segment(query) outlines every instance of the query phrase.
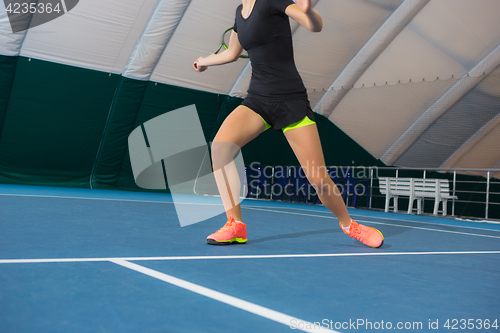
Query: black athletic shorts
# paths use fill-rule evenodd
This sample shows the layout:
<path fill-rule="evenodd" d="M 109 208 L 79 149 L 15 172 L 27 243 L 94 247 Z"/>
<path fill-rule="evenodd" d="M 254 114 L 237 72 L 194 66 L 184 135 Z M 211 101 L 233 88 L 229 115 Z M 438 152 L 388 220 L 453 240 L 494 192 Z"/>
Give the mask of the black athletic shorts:
<path fill-rule="evenodd" d="M 315 121 L 314 114 L 311 108 L 310 103 L 307 99 L 302 99 L 283 101 L 268 101 L 263 99 L 252 97 L 247 97 L 241 104 L 251 109 L 258 114 L 275 130 L 281 130 L 286 127 L 302 120 L 307 116 L 310 120 Z"/>

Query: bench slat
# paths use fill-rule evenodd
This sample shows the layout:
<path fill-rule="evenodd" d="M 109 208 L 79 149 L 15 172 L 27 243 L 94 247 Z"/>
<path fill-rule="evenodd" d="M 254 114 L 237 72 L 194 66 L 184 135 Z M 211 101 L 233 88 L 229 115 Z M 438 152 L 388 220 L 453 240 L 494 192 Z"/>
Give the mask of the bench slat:
<path fill-rule="evenodd" d="M 435 200 L 434 215 L 437 215 L 437 209 L 440 202 L 443 201 L 443 215 L 446 216 L 446 203 L 448 199 L 458 199 L 458 197 L 450 194 L 450 189 L 449 180 L 445 179 L 415 178 L 407 178 L 379 177 L 379 187 L 381 194 L 386 194 L 386 206 L 385 210 L 388 211 L 388 207 L 390 198 L 394 198 L 394 210 L 397 211 L 397 204 L 398 196 L 406 196 L 410 197 L 410 205 L 408 213 L 411 213 L 413 205 L 413 200 L 417 200 L 418 204 L 417 212 L 420 214 L 421 208 L 421 200 L 424 198 L 434 198 Z"/>

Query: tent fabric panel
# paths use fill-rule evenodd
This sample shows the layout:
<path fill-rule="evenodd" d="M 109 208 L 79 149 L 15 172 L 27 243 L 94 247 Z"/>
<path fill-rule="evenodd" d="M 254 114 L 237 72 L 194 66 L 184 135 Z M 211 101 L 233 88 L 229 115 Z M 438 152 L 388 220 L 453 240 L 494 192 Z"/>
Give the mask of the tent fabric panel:
<path fill-rule="evenodd" d="M 396 1 L 392 0 L 362 0 L 368 3 L 370 3 L 379 7 L 387 10 L 391 12 L 395 11 L 400 4 L 401 4 L 403 0 Z"/>
<path fill-rule="evenodd" d="M 500 126 L 500 110 L 498 106 L 500 103 L 491 104 L 489 108 L 497 108 L 497 115 L 480 129 L 459 148 L 453 154 L 441 167 L 446 168 L 465 168 L 469 165 L 474 165 L 473 168 L 489 168 L 498 169 L 500 166 L 500 150 L 497 148 L 500 141 L 500 136 L 497 136 L 498 130 L 498 126 Z M 476 90 L 478 96 L 485 95 L 494 102 L 500 99 L 500 67 L 486 80 L 479 85 Z M 478 156 L 479 154 L 484 154 L 480 159 Z"/>
<path fill-rule="evenodd" d="M 484 45 L 476 35 L 476 31 L 480 31 L 482 26 L 476 18 L 465 23 L 461 15 L 465 15 L 463 9 L 459 14 L 454 10 L 455 6 L 471 9 L 471 18 L 476 16 L 490 6 L 492 11 L 500 14 L 499 6 L 486 0 L 477 3 L 458 1 L 431 1 L 385 50 L 356 83 L 355 87 L 387 84 L 389 86 L 402 83 L 426 80 L 426 84 L 412 91 L 418 96 L 401 95 L 393 89 L 394 95 L 387 94 L 385 103 L 382 96 L 356 93 L 356 98 L 350 96 L 356 89 L 351 90 L 329 118 L 377 158 L 381 158 L 398 139 L 430 105 L 446 92 L 447 84 L 437 84 L 427 85 L 427 81 L 439 78 L 436 82 L 453 77 L 454 79 L 442 82 L 453 82 L 460 77 L 480 64 L 482 59 L 492 53 L 498 45 L 492 44 Z M 359 109 L 377 108 L 378 117 L 362 114 Z M 490 41 L 500 37 L 500 29 L 488 32 Z M 368 119 L 381 127 L 376 130 L 370 130 L 371 124 Z M 347 126 L 359 128 L 361 133 L 357 134 Z M 372 106 L 365 102 L 368 98 L 374 101 Z M 480 6 L 482 10 L 476 10 L 474 6 Z M 427 86 L 431 89 L 424 90 L 420 88 Z M 479 26 L 471 26 L 475 21 Z M 332 90 L 331 95 L 339 93 Z M 418 87 L 412 83 L 409 87 Z M 358 120 L 354 125 L 353 118 Z M 461 36 L 457 40 L 454 36 Z M 379 139 L 374 141 L 373 137 Z"/>
<path fill-rule="evenodd" d="M 452 165 L 448 165 L 447 167 L 456 168 L 485 168 L 498 169 L 500 160 L 500 149 L 498 149 L 498 144 L 500 141 L 500 125 L 497 125 L 485 135 L 484 135 L 480 141 L 475 144 L 473 148 L 468 150 L 465 154 Z M 500 173 L 496 172 L 494 176 L 500 179 Z M 484 175 L 484 171 L 479 174 Z"/>
<path fill-rule="evenodd" d="M 118 78 L 107 74 L 88 70 L 20 57 L 17 66 L 0 142 L 0 183 L 81 187 L 89 187 L 89 177 L 106 119 L 107 114 Z"/>
<path fill-rule="evenodd" d="M 21 48 L 23 42 L 26 35 L 27 31 L 17 32 L 19 33 L 13 33 L 12 30 L 5 6 L 0 5 L 0 55 L 11 56 L 15 56 L 19 55 Z"/>
<path fill-rule="evenodd" d="M 149 17 L 156 0 L 130 1 L 107 0 L 107 1 L 93 0 L 80 1 L 73 10 L 55 20 L 30 29 L 22 46 L 21 55 L 44 60 L 112 73 L 121 73 L 128 58 Z"/>
<path fill-rule="evenodd" d="M 445 161 L 486 124 L 496 117 L 500 112 L 500 96 L 487 95 L 481 92 L 481 86 L 496 86 L 500 92 L 500 75 L 486 77 L 477 87 L 473 89 L 438 119 L 425 131 L 420 136 L 401 156 L 394 164 L 398 166 L 437 168 L 441 167 Z M 478 81 L 478 78 L 468 78 L 467 81 Z"/>
<path fill-rule="evenodd" d="M 415 18 L 379 57 L 359 80 L 356 84 L 357 85 L 396 81 L 406 82 L 411 79 L 416 80 L 427 79 L 432 80 L 438 77 L 445 79 L 452 76 L 459 77 L 465 74 L 475 66 L 495 48 L 500 43 L 500 20 L 494 20 L 493 15 L 500 16 L 500 3 L 489 0 L 470 1 L 466 0 L 457 0 L 455 1 L 431 1 Z M 487 29 L 482 21 L 483 16 L 489 24 Z M 485 14 L 485 7 L 488 12 L 496 14 Z M 485 40 L 491 42 L 486 44 Z"/>
<path fill-rule="evenodd" d="M 323 20 L 323 30 L 319 33 L 312 33 L 301 26 L 294 35 L 295 59 L 305 85 L 311 89 L 327 89 L 333 81 L 366 42 L 377 30 L 392 13 L 388 10 L 364 1 L 320 1 L 315 8 L 321 13 Z M 393 3 L 402 3 L 399 0 Z"/>
<path fill-rule="evenodd" d="M 218 49 L 224 31 L 233 26 L 236 8 L 241 2 L 237 0 L 230 1 L 217 5 L 209 1 L 193 0 L 186 12 L 175 33 L 171 39 L 151 78 L 152 81 L 204 91 L 216 93 L 228 94 L 234 82 L 248 61 L 247 59 L 240 59 L 234 63 L 211 68 L 202 74 L 191 69 L 193 62 L 200 56 L 207 57 Z"/>
<path fill-rule="evenodd" d="M 458 78 L 465 74 L 469 68 L 466 68 L 462 65 L 456 62 L 452 56 L 443 52 L 438 48 L 431 44 L 420 35 L 407 27 L 397 37 L 354 84 L 355 87 L 378 85 L 386 83 L 393 84 L 400 82 L 405 83 L 412 81 L 434 80 L 438 77 L 445 80 L 454 77 Z"/>
<path fill-rule="evenodd" d="M 418 118 L 431 105 L 457 81 L 449 78 L 449 80 L 436 80 L 432 82 L 423 82 L 358 88 L 352 88 L 343 99 L 329 118 L 336 125 L 376 158 L 380 158 L 387 150 Z"/>
<path fill-rule="evenodd" d="M 500 2 L 496 0 L 476 0 L 472 1 L 468 0 L 447 0 L 448 3 L 456 14 L 484 46 L 486 48 L 497 45 L 500 45 L 500 36 L 498 32 L 500 29 L 500 22 L 498 18 L 500 13 Z"/>
<path fill-rule="evenodd" d="M 384 154 L 380 159 L 387 164 L 393 164 L 415 141 L 430 126 L 454 105 L 458 102 L 469 92 L 475 87 L 497 67 L 500 66 L 500 46 L 492 51 L 465 76 L 460 79 L 447 91 L 414 122 L 393 144 Z"/>
<path fill-rule="evenodd" d="M 143 80 L 149 80 L 164 51 L 182 19 L 185 12 L 191 1 L 191 0 L 170 0 L 166 1 L 159 1 L 153 11 L 149 20 L 128 61 L 122 76 Z"/>
<path fill-rule="evenodd" d="M 337 105 L 345 96 L 346 90 L 340 90 L 344 88 L 352 87 L 374 61 L 387 47 L 401 31 L 427 4 L 430 0 L 412 0 L 404 2 L 385 20 L 371 37 L 364 44 L 355 55 L 349 57 L 350 61 L 342 70 L 335 79 L 329 86 L 328 90 L 315 107 L 315 111 L 328 117 L 334 110 Z M 337 90 L 333 94 L 332 90 Z"/>

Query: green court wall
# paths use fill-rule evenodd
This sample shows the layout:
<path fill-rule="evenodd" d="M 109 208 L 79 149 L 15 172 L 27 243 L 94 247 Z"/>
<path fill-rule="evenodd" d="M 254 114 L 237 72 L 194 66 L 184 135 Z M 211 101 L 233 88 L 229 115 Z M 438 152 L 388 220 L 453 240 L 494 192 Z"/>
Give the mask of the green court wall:
<path fill-rule="evenodd" d="M 241 99 L 220 94 L 199 91 L 155 82 L 134 80 L 117 75 L 24 57 L 0 56 L 0 183 L 13 184 L 144 191 L 135 184 L 132 172 L 128 150 L 128 137 L 132 130 L 154 117 L 185 106 L 195 104 L 200 118 L 206 141 L 211 143 L 218 128 L 227 115 L 241 103 Z M 326 163 L 330 166 L 384 166 L 324 116 L 315 114 Z M 243 148 L 245 164 L 258 163 L 264 166 L 299 165 L 297 160 L 281 131 L 268 130 Z M 457 213 L 474 216 L 479 209 L 466 205 L 457 207 Z M 499 214 L 497 207 L 492 207 L 493 215 Z M 375 200 L 375 207 L 379 206 L 378 200 Z"/>

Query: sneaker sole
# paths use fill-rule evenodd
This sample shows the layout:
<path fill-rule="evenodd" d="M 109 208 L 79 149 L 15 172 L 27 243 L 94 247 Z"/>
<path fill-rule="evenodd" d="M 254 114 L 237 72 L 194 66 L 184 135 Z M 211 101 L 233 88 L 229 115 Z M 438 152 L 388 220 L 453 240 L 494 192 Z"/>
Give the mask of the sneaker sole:
<path fill-rule="evenodd" d="M 245 244 L 247 241 L 247 239 L 237 238 L 235 238 L 230 240 L 224 241 L 217 241 L 213 239 L 208 239 L 206 240 L 207 244 L 214 245 L 222 245 L 241 244 Z"/>

